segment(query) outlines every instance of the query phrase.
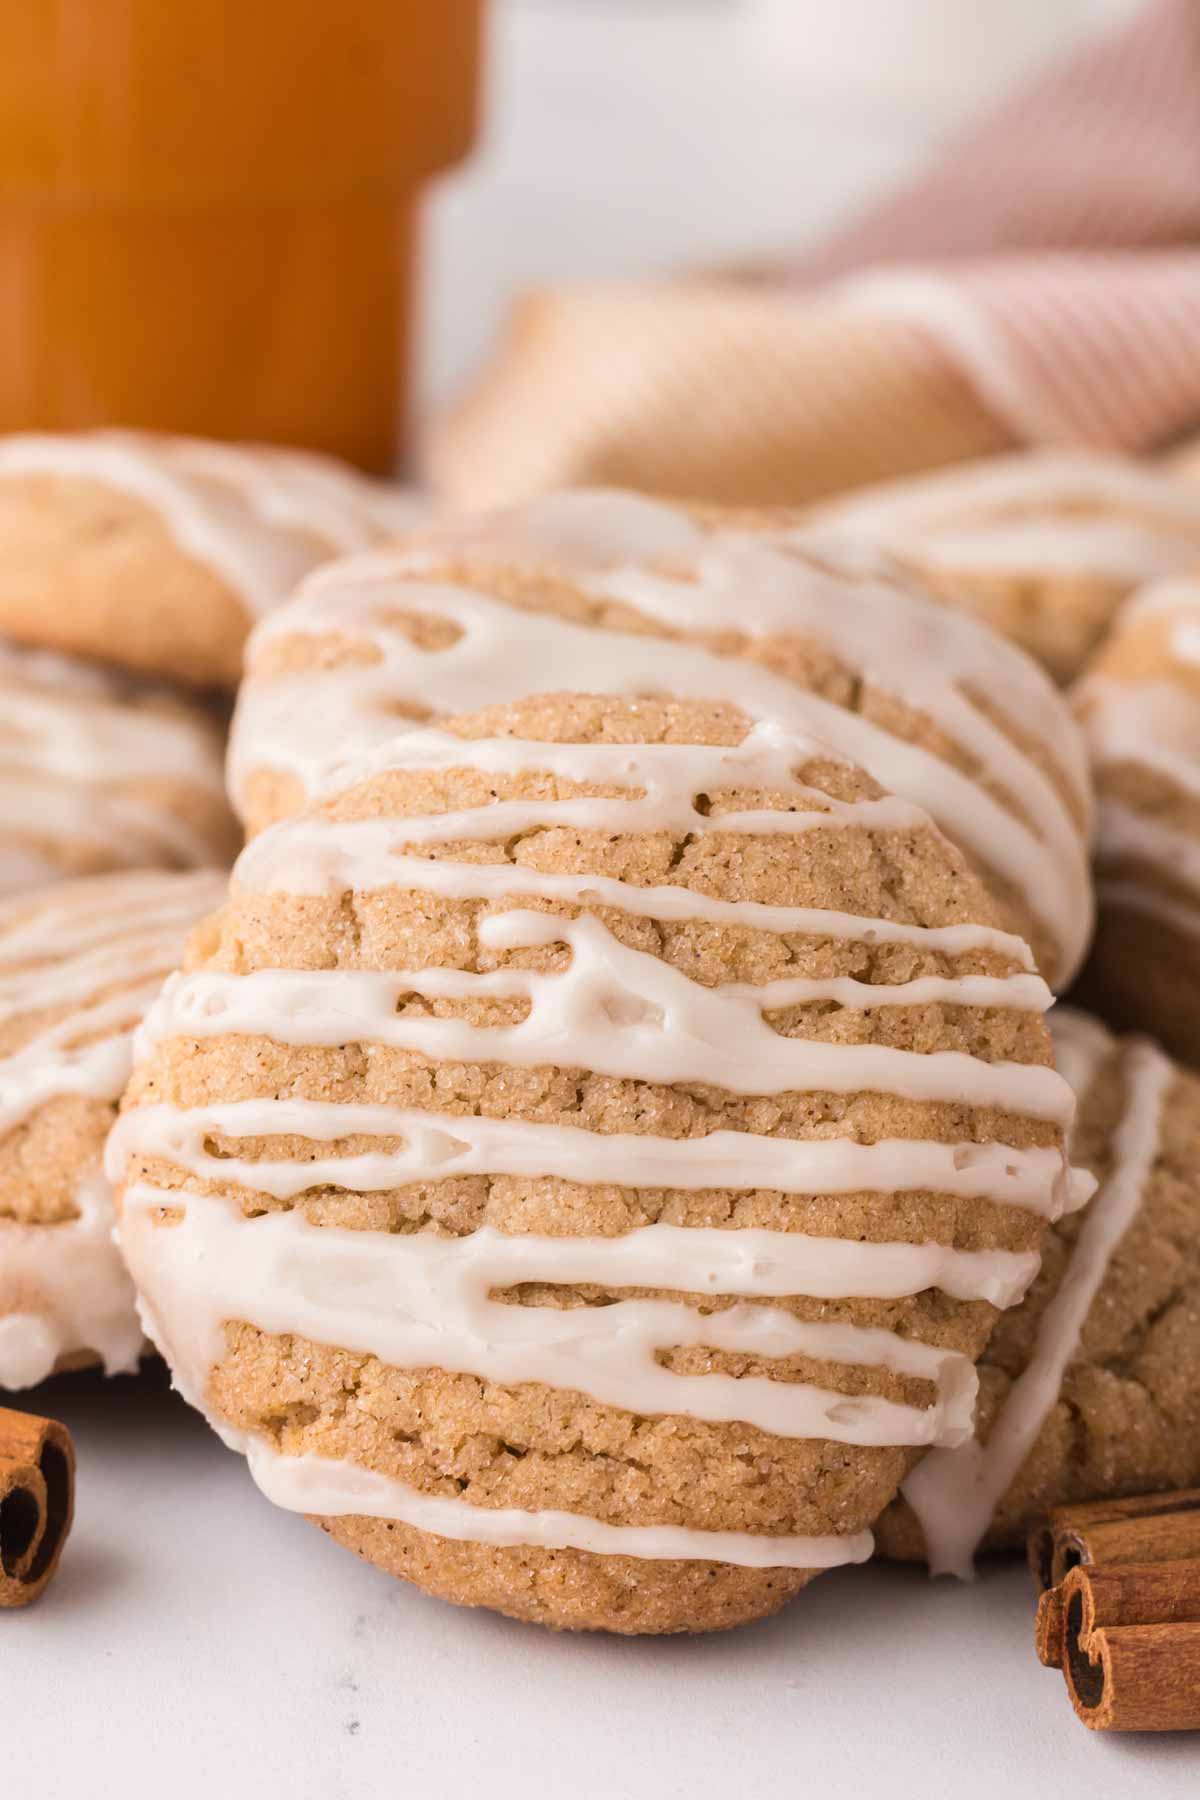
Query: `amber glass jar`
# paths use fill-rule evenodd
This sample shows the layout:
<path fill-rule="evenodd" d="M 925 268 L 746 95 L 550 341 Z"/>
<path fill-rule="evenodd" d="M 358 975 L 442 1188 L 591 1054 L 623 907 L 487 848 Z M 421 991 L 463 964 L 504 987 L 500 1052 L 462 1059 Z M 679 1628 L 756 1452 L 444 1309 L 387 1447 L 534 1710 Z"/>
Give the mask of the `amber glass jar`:
<path fill-rule="evenodd" d="M 467 150 L 475 120 L 481 0 L 0 0 L 0 430 L 118 424 L 311 445 L 379 470 L 392 464 L 402 437 L 418 198 L 424 178 Z"/>

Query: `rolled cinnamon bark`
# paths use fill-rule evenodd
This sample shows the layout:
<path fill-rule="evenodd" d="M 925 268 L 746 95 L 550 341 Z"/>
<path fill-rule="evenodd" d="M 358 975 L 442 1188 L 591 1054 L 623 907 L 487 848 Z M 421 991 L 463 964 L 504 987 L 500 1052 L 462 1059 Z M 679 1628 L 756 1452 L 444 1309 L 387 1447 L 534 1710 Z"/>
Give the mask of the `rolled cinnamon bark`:
<path fill-rule="evenodd" d="M 1082 1565 L 1070 1570 L 1060 1588 L 1062 1666 L 1072 1703 L 1081 1721 L 1091 1729 L 1156 1731 L 1200 1729 L 1200 1562 L 1177 1561 L 1094 1569 Z M 1038 1654 L 1043 1649 L 1042 1614 L 1050 1612 L 1049 1595 L 1039 1609 Z"/>
<path fill-rule="evenodd" d="M 1064 1627 L 1063 1594 L 1060 1587 L 1045 1589 L 1039 1596 L 1035 1625 L 1035 1649 L 1039 1660 L 1045 1667 L 1058 1668 L 1063 1667 L 1064 1653 L 1063 1633 Z"/>
<path fill-rule="evenodd" d="M 1028 1539 L 1028 1554 L 1033 1576 L 1042 1590 L 1057 1587 L 1077 1564 L 1092 1567 L 1142 1563 L 1175 1563 L 1187 1559 L 1200 1559 L 1200 1488 L 1172 1493 L 1162 1493 L 1062 1506 L 1052 1509 Z"/>
<path fill-rule="evenodd" d="M 73 1443 L 66 1427 L 57 1422 L 0 1407 L 0 1608 L 21 1607 L 36 1599 L 53 1576 L 73 1520 L 75 1468 Z"/>

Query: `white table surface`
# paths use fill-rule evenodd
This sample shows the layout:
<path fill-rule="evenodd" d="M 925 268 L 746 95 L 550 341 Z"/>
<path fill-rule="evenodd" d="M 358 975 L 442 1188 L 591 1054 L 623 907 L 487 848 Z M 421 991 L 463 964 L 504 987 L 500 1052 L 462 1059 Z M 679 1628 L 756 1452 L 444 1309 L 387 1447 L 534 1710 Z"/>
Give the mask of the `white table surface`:
<path fill-rule="evenodd" d="M 746 1794 L 940 1800 L 1170 1800 L 1200 1794 L 1200 1739 L 1098 1740 L 1074 1723 L 1060 1678 L 1038 1666 L 1031 1647 L 1032 1589 L 1023 1567 L 992 1568 L 973 1588 L 930 1582 L 917 1571 L 870 1567 L 825 1577 L 774 1621 L 711 1640 L 626 1641 L 561 1637 L 438 1604 L 360 1564 L 301 1520 L 273 1510 L 199 1419 L 165 1391 L 161 1372 L 135 1381 L 73 1377 L 22 1399 L 69 1422 L 80 1449 L 79 1519 L 57 1579 L 36 1608 L 0 1617 L 0 1799 L 249 1800 L 486 1794 L 488 1800 L 670 1800 Z M 496 18 L 490 123 L 480 157 L 442 185 L 432 204 L 423 392 L 442 395 L 481 352 L 510 294 L 530 279 L 630 272 L 795 241 L 910 167 L 962 111 L 1051 40 L 1043 0 L 954 0 L 961 16 L 949 67 L 936 23 L 948 0 L 920 0 L 907 55 L 870 60 L 876 25 L 904 0 L 693 0 L 519 0 Z M 1127 0 L 1059 0 L 1063 31 Z"/>
<path fill-rule="evenodd" d="M 24 1401 L 69 1423 L 80 1454 L 78 1519 L 56 1579 L 34 1608 L 0 1616 L 0 1795 L 45 1800 L 341 1800 L 479 1795 L 501 1800 L 703 1800 L 754 1795 L 869 1800 L 1193 1800 L 1200 1791 L 1200 1736 L 1104 1740 L 1075 1723 L 1060 1675 L 1041 1669 L 1032 1651 L 1033 1583 L 1019 1562 L 991 1566 L 972 1587 L 882 1565 L 826 1575 L 772 1621 L 708 1639 L 630 1640 L 561 1636 L 439 1603 L 359 1562 L 299 1517 L 278 1512 L 257 1493 L 244 1467 L 173 1394 L 160 1371 L 106 1383 L 95 1377 L 59 1378 Z"/>

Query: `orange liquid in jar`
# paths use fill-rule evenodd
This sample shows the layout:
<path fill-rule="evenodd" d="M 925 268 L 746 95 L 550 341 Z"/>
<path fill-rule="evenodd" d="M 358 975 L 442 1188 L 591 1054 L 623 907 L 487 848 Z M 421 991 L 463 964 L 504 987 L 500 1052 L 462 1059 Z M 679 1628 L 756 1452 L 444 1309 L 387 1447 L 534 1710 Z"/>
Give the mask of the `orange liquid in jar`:
<path fill-rule="evenodd" d="M 403 434 L 418 194 L 424 178 L 466 152 L 475 119 L 481 0 L 0 0 L 0 429 L 67 429 L 117 424 L 313 446 L 381 471 L 393 465 Z"/>

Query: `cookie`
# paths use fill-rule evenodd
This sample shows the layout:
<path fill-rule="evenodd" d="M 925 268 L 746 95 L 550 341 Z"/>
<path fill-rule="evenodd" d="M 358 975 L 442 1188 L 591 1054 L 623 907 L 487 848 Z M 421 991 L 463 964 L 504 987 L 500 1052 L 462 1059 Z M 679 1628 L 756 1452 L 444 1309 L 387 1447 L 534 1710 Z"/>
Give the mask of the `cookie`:
<path fill-rule="evenodd" d="M 1089 748 L 1099 803 L 1095 860 L 1098 902 L 1097 933 L 1081 987 L 1089 1002 L 1116 1026 L 1150 1031 L 1183 1061 L 1200 1063 L 1200 582 L 1182 578 L 1154 585 L 1125 605 L 1111 634 L 1089 666 L 1074 696 Z"/>
<path fill-rule="evenodd" d="M 873 547 L 915 574 L 933 593 L 972 611 L 1037 657 L 1060 683 L 1074 678 L 1122 599 L 1140 585 L 1189 566 L 1200 559 L 1200 493 L 1195 485 L 1156 465 L 1091 453 L 1047 451 L 1002 456 L 863 490 L 810 512 L 802 529 L 821 543 L 844 544 L 863 555 Z"/>
<path fill-rule="evenodd" d="M 102 1173 L 102 1150 L 131 1066 L 131 1035 L 166 975 L 177 965 L 188 933 L 225 893 L 225 876 L 205 873 L 125 872 L 71 881 L 0 900 L 0 1389 L 30 1386 L 58 1368 L 99 1360 L 109 1373 L 135 1368 L 143 1343 L 131 1287 L 113 1242 L 111 1193 Z"/>
<path fill-rule="evenodd" d="M 113 672 L 46 652 L 30 651 L 0 642 L 0 895 L 57 879 L 125 867 L 212 867 L 230 863 L 241 840 L 225 799 L 222 734 L 202 708 Z"/>
<path fill-rule="evenodd" d="M 1065 701 L 1028 657 L 975 622 L 899 583 L 841 571 L 802 553 L 640 496 L 564 493 L 508 514 L 461 520 L 409 545 L 321 570 L 253 635 L 234 723 L 230 759 L 231 797 L 251 832 L 305 804 L 340 758 L 388 740 L 401 724 L 519 698 L 538 686 L 722 701 L 824 739 L 896 792 L 921 804 L 984 875 L 1012 928 L 1028 938 L 1048 979 L 1064 982 L 1079 963 L 1091 929 L 1091 893 L 1087 857 L 1091 799 L 1082 743 Z"/>
<path fill-rule="evenodd" d="M 331 460 L 306 453 L 119 432 L 54 435 L 26 434 L 0 438 L 0 632 L 22 642 L 110 662 L 193 686 L 234 686 L 240 677 L 242 644 L 253 620 L 281 600 L 305 572 L 333 555 L 367 547 L 412 518 L 411 500 Z"/>
<path fill-rule="evenodd" d="M 822 1568 L 869 1554 L 869 1526 L 923 1447 L 969 1430 L 977 1357 L 996 1317 L 1032 1280 L 1045 1221 L 1079 1198 L 1061 1147 L 1074 1100 L 1052 1063 L 1042 1015 L 1049 993 L 964 860 L 909 801 L 893 798 L 828 748 L 720 704 L 555 695 L 413 731 L 370 755 L 317 808 L 265 831 L 241 854 L 227 907 L 204 927 L 146 1024 L 147 1049 L 110 1145 L 110 1174 L 121 1183 L 121 1241 L 151 1329 L 183 1392 L 248 1459 L 263 1490 L 385 1569 L 445 1598 L 560 1627 L 656 1632 L 712 1630 L 770 1613 Z"/>
<path fill-rule="evenodd" d="M 879 1546 L 892 1556 L 929 1558 L 935 1572 L 967 1573 L 974 1550 L 1016 1546 L 1052 1505 L 1200 1485 L 1200 1077 L 1176 1067 L 1148 1038 L 1115 1039 L 1096 1018 L 1057 1008 L 1051 1019 L 1059 1067 L 1078 1094 L 1079 1110 L 1071 1141 L 1072 1159 L 1099 1179 L 1098 1191 L 1084 1210 L 1058 1220 L 1048 1231 L 1041 1272 L 1022 1305 L 1003 1316 L 979 1366 L 978 1438 L 951 1450 L 935 1449 L 904 1483 L 903 1495 L 878 1523 Z"/>

